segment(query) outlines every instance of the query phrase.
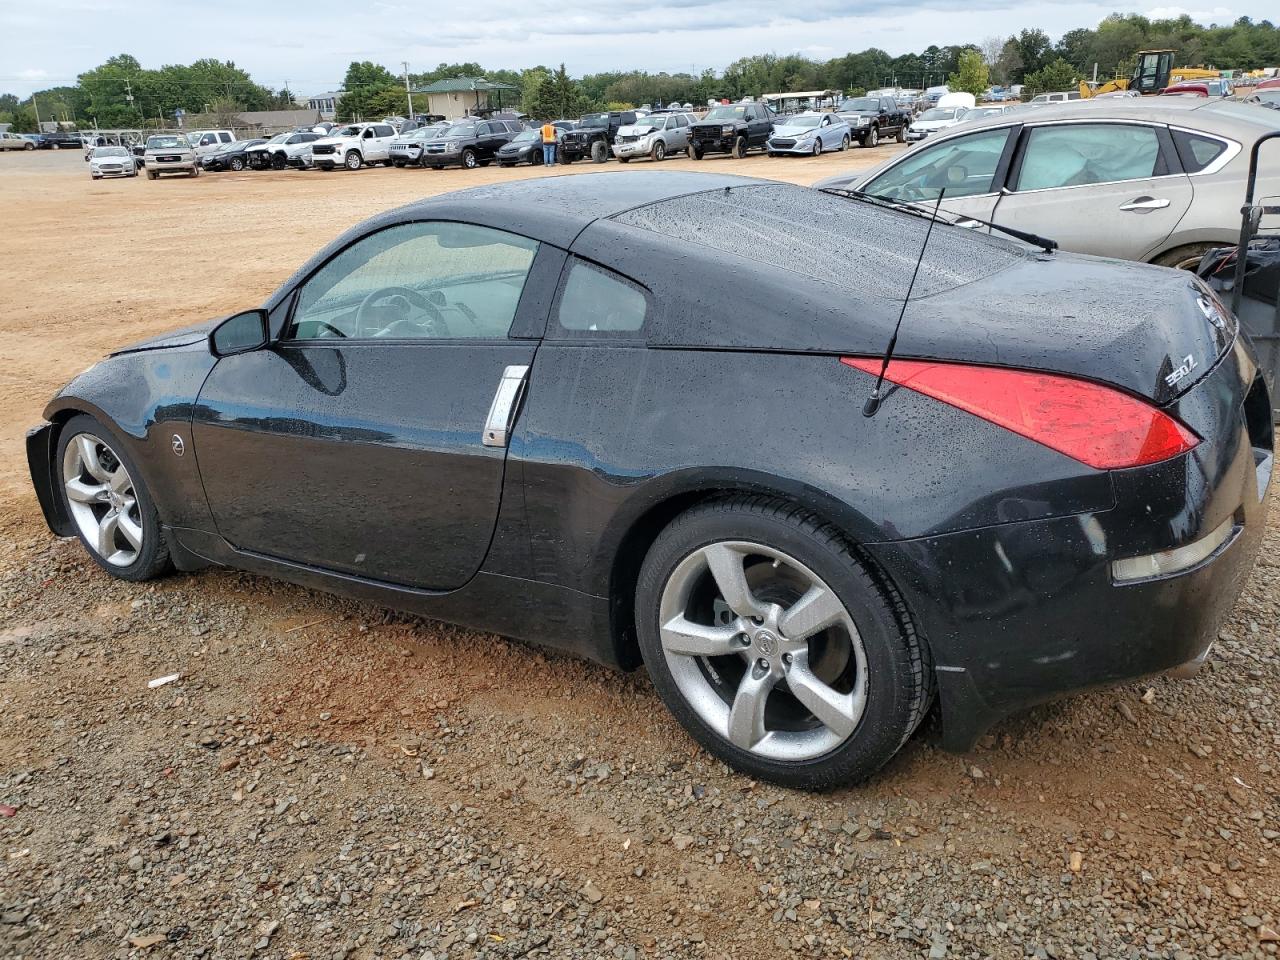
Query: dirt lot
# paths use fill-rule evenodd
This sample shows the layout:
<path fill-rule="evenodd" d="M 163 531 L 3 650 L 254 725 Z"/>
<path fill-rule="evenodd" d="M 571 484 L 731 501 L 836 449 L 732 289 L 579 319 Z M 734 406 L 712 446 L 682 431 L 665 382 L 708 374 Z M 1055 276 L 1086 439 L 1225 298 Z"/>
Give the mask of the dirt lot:
<path fill-rule="evenodd" d="M 518 176 L 582 175 L 500 170 L 218 174 L 190 181 L 92 183 L 75 153 L 0 157 L 0 709 L 0 955 L 16 958 L 179 957 L 733 957 L 1274 957 L 1280 937 L 1280 677 L 1277 527 L 1202 676 L 1188 682 L 1158 679 L 1042 708 L 1003 724 L 968 758 L 938 752 L 927 728 L 874 783 L 830 795 L 808 796 L 749 782 L 698 751 L 666 715 L 643 674 L 624 676 L 508 642 L 232 573 L 202 573 L 139 587 L 115 582 L 44 528 L 26 478 L 22 436 L 55 388 L 115 345 L 258 302 L 309 253 L 364 216 L 426 194 Z M 664 167 L 727 170 L 804 182 L 888 155 L 891 147 L 814 159 L 671 161 Z M 150 691 L 147 680 L 177 671 L 182 680 Z"/>

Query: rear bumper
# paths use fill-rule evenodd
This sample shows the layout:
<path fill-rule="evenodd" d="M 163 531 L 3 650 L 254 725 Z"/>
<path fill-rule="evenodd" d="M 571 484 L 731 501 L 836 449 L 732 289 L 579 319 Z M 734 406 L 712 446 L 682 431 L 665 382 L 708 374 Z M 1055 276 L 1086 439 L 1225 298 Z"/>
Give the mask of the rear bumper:
<path fill-rule="evenodd" d="M 1270 408 L 1265 385 L 1238 351 L 1229 351 L 1213 372 L 1174 405 L 1174 412 L 1203 438 L 1191 453 L 1159 464 L 1111 473 L 1116 506 L 1100 512 L 1000 525 L 917 540 L 866 545 L 866 549 L 896 583 L 932 650 L 944 721 L 944 747 L 966 751 L 991 724 L 1026 707 L 1079 690 L 1168 671 L 1203 659 L 1251 572 L 1264 534 L 1271 467 L 1271 432 L 1248 407 Z M 1232 524 L 1232 536 L 1208 558 L 1178 573 L 1141 581 L 1116 583 L 1111 562 L 1194 544 L 1225 524 Z"/>

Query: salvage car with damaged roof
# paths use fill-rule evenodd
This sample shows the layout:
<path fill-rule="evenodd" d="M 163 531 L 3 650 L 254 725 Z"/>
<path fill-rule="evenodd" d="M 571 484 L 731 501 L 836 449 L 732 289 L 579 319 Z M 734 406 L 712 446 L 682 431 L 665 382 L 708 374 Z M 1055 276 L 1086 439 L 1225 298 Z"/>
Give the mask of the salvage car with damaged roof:
<path fill-rule="evenodd" d="M 1073 255 L 946 225 L 910 209 L 749 178 L 666 171 L 513 181 L 435 197 L 375 216 L 324 248 L 258 308 L 119 350 L 61 389 L 26 440 L 32 480 L 51 530 L 78 538 L 101 569 L 131 582 L 211 565 L 242 569 L 569 651 L 622 669 L 644 665 L 673 716 L 710 752 L 750 776 L 815 789 L 867 778 L 898 752 L 936 702 L 944 746 L 963 749 L 1010 712 L 1082 688 L 1190 666 L 1202 659 L 1255 561 L 1264 524 L 1273 445 L 1268 390 L 1234 318 L 1197 278 L 1185 272 Z"/>

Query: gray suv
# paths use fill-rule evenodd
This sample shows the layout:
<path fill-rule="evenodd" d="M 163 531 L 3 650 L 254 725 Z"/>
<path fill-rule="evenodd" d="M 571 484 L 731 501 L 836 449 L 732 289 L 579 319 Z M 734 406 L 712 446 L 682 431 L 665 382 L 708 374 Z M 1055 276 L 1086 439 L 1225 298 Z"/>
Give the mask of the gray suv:
<path fill-rule="evenodd" d="M 696 118 L 691 113 L 654 113 L 638 119 L 633 123 L 621 126 L 613 141 L 612 152 L 619 161 L 625 163 L 632 159 L 648 156 L 655 161 L 661 161 L 670 155 L 686 151 L 689 141 L 689 131 Z"/>

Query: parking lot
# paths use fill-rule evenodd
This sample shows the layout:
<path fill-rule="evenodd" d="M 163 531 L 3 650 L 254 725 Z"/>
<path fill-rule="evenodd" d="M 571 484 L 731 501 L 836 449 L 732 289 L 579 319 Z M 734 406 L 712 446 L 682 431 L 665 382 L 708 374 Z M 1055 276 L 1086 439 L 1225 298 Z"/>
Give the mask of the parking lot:
<path fill-rule="evenodd" d="M 1003 722 L 969 757 L 940 752 L 928 726 L 871 784 L 823 796 L 752 783 L 700 752 L 664 710 L 642 672 L 627 676 L 504 641 L 236 573 L 205 573 L 136 586 L 108 578 L 74 544 L 50 538 L 27 479 L 22 436 L 57 387 L 115 346 L 257 303 L 327 240 L 373 213 L 425 195 L 513 178 L 590 175 L 623 167 L 226 173 L 190 179 L 92 182 L 76 152 L 0 155 L 0 534 L 0 805 L 5 881 L 0 886 L 0 953 L 8 957 L 763 957 L 1274 957 L 1280 940 L 1280 799 L 1275 765 L 1280 739 L 1280 564 L 1275 513 L 1262 556 L 1202 675 L 1188 682 L 1162 678 L 1080 696 Z M 904 148 L 894 144 L 813 158 L 668 160 L 661 169 L 715 170 L 805 183 L 879 161 Z M 148 680 L 177 672 L 180 680 L 149 690 Z"/>

